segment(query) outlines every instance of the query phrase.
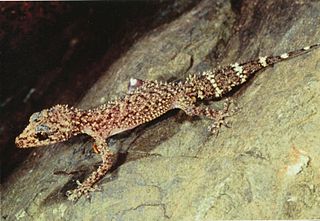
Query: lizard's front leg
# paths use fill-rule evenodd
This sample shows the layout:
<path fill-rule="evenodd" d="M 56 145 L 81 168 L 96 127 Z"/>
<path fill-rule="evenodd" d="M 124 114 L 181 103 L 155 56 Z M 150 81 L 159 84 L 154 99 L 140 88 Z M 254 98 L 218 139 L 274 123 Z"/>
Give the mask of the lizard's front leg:
<path fill-rule="evenodd" d="M 102 162 L 101 164 L 96 171 L 92 172 L 92 173 L 83 183 L 79 183 L 77 188 L 73 190 L 67 192 L 67 196 L 69 200 L 74 201 L 78 199 L 83 195 L 87 195 L 91 192 L 96 190 L 93 185 L 103 178 L 110 169 L 116 160 L 117 156 L 117 154 L 113 152 L 108 148 L 107 144 L 103 141 L 99 142 L 96 142 L 98 146 L 97 147 L 102 158 Z"/>

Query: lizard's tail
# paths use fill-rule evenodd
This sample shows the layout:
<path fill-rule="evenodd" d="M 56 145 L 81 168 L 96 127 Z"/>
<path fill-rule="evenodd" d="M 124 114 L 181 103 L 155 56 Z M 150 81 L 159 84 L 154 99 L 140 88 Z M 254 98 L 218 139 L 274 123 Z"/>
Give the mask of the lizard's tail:
<path fill-rule="evenodd" d="M 265 61 L 267 66 L 274 64 L 278 62 L 302 55 L 303 54 L 307 53 L 315 49 L 320 47 L 320 43 L 319 43 L 309 46 L 293 51 L 289 52 L 276 56 L 265 57 Z M 263 61 L 263 57 L 258 60 Z"/>
<path fill-rule="evenodd" d="M 259 57 L 258 59 L 239 64 L 240 63 L 235 63 L 218 70 L 212 71 L 203 72 L 200 78 L 196 78 L 195 76 L 190 76 L 188 79 L 189 82 L 196 81 L 198 82 L 192 84 L 198 85 L 198 97 L 202 99 L 203 98 L 207 98 L 212 96 L 216 97 L 220 97 L 229 91 L 234 87 L 243 83 L 246 82 L 249 77 L 254 74 L 258 71 L 263 69 L 274 64 L 297 56 L 307 53 L 315 49 L 320 47 L 320 43 L 319 43 L 297 50 L 285 53 L 280 55 L 274 56 Z"/>
<path fill-rule="evenodd" d="M 235 85 L 241 84 L 241 83 L 245 82 L 248 77 L 253 74 L 260 70 L 279 62 L 293 58 L 307 53 L 315 49 L 320 47 L 320 43 L 319 43 L 289 52 L 281 54 L 282 55 L 273 56 L 259 57 L 258 59 L 247 62 L 240 64 L 236 63 L 226 68 L 225 72 L 227 73 L 228 70 L 232 69 L 231 75 L 235 73 L 235 75 L 239 78 L 238 81 L 236 81 Z"/>

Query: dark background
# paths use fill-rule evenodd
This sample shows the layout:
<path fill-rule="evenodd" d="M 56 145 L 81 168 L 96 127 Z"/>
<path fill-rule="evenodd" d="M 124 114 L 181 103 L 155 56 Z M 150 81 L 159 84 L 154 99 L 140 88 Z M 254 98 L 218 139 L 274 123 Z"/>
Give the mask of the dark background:
<path fill-rule="evenodd" d="M 23 160 L 31 153 L 32 149 L 16 149 L 14 139 L 25 127 L 31 114 L 58 103 L 74 105 L 81 100 L 91 86 L 98 80 L 100 75 L 139 38 L 152 29 L 173 19 L 193 6 L 199 1 L 159 1 L 118 2 L 0 2 L 0 54 L 1 58 L 0 101 L 0 145 L 1 167 L 1 182 L 16 169 Z"/>

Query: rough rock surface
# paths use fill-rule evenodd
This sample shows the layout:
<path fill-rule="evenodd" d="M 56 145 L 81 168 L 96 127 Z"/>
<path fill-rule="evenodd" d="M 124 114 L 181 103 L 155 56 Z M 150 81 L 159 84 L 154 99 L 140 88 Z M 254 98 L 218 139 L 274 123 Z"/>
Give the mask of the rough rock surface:
<path fill-rule="evenodd" d="M 320 219 L 320 138 L 320 49 L 309 54 L 280 63 L 256 75 L 252 80 L 232 94 L 241 110 L 229 119 L 231 128 L 222 128 L 218 137 L 210 136 L 206 129 L 210 122 L 205 119 L 191 119 L 181 112 L 173 111 L 146 125 L 110 140 L 110 145 L 120 145 L 127 151 L 112 172 L 98 184 L 102 191 L 93 193 L 90 200 L 82 198 L 76 203 L 68 202 L 64 195 L 67 190 L 74 187 L 74 181 L 90 173 L 101 159 L 91 151 L 92 141 L 81 136 L 64 143 L 38 149 L 2 188 L 2 219 L 7 220 L 196 220 L 229 219 Z M 89 108 L 98 105 L 124 92 L 131 77 L 146 79 L 171 80 L 180 79 L 190 73 L 200 71 L 213 66 L 224 65 L 238 61 L 245 61 L 260 55 L 279 54 L 318 42 L 320 38 L 320 1 L 245 1 L 237 5 L 230 1 L 214 0 L 204 0 L 174 21 L 157 28 L 143 37 L 122 56 L 88 92 L 78 107 Z M 70 176 L 64 173 L 74 171 Z"/>

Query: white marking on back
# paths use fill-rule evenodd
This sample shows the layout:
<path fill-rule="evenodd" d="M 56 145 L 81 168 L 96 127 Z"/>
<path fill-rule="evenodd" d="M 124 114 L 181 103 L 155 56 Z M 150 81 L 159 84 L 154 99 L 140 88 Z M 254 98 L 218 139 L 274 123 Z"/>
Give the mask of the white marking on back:
<path fill-rule="evenodd" d="M 137 79 L 133 78 L 130 78 L 129 85 L 131 86 L 135 86 L 137 83 L 138 82 Z"/>
<path fill-rule="evenodd" d="M 283 53 L 285 54 L 281 54 L 280 57 L 280 58 L 285 59 L 289 57 L 288 53 Z"/>
<path fill-rule="evenodd" d="M 266 59 L 268 58 L 266 57 L 259 57 L 259 61 L 258 61 L 263 67 L 267 67 L 267 64 L 268 66 Z"/>
<path fill-rule="evenodd" d="M 219 87 L 215 79 L 215 75 L 210 71 L 205 71 L 204 73 L 203 71 L 203 76 L 205 76 L 208 81 L 209 79 L 209 81 L 214 89 L 215 97 L 221 97 L 223 90 L 219 88 Z M 203 94 L 198 92 L 198 97 L 201 99 L 203 99 Z"/>
<path fill-rule="evenodd" d="M 235 72 L 236 72 L 237 76 L 241 77 L 241 75 L 243 72 L 243 68 L 240 64 L 239 66 L 239 63 L 235 63 L 231 65 L 231 68 L 232 66 Z"/>

